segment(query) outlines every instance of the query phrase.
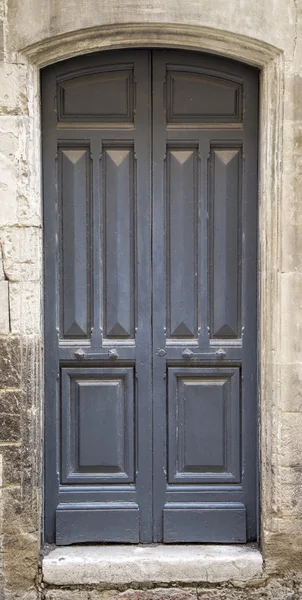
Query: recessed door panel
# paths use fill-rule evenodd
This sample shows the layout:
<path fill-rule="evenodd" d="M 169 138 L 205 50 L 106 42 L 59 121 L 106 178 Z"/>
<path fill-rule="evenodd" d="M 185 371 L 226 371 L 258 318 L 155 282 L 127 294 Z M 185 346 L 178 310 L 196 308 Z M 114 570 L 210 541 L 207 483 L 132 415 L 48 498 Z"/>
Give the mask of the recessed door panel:
<path fill-rule="evenodd" d="M 109 483 L 129 482 L 134 483 L 134 403 L 133 374 L 132 369 L 128 369 L 62 368 L 61 420 L 62 458 L 62 483 Z"/>
<path fill-rule="evenodd" d="M 231 123 L 240 122 L 242 118 L 242 86 L 240 80 L 236 79 L 219 77 L 217 72 L 211 76 L 206 70 L 194 67 L 191 70 L 188 64 L 187 69 L 180 65 L 175 65 L 174 70 L 172 65 L 167 65 L 167 95 L 166 99 L 167 117 L 168 124 L 179 124 L 192 126 L 207 122 L 217 123 Z"/>
<path fill-rule="evenodd" d="M 58 111 L 58 122 L 94 122 L 107 124 L 114 123 L 123 124 L 133 123 L 134 117 L 133 69 L 130 64 L 121 69 L 117 66 L 106 68 L 91 69 L 91 73 L 84 75 L 79 75 L 74 77 L 70 76 L 63 77 L 62 81 L 58 81 L 57 91 Z"/>
<path fill-rule="evenodd" d="M 204 543 L 246 543 L 246 509 L 244 505 L 239 503 L 206 503 L 202 504 L 194 503 L 190 506 L 180 504 L 165 505 L 163 523 L 164 533 L 164 543 L 176 543 L 180 541 L 187 543 L 197 543 L 202 541 Z"/>
<path fill-rule="evenodd" d="M 169 483 L 240 483 L 240 454 L 241 456 L 239 369 L 221 368 L 210 369 L 190 368 L 169 368 L 168 379 L 168 443 Z"/>
<path fill-rule="evenodd" d="M 91 277 L 91 200 L 92 196 L 91 183 L 91 170 L 90 147 L 80 142 L 73 145 L 58 145 L 58 187 L 60 191 L 59 206 L 60 226 L 60 284 L 62 301 L 60 307 L 60 335 L 65 339 L 90 338 L 91 316 Z"/>

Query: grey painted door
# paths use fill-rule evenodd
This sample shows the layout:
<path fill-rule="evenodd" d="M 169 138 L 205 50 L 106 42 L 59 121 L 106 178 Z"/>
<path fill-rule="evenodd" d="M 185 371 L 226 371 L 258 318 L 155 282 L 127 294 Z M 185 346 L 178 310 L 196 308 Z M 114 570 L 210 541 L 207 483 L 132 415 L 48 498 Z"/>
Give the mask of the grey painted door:
<path fill-rule="evenodd" d="M 257 195 L 257 72 L 238 63 L 203 55 L 170 51 L 137 50 L 105 53 L 67 61 L 46 69 L 42 74 L 44 190 L 45 269 L 45 540 L 59 544 L 83 542 L 244 542 L 256 539 L 257 485 L 256 478 L 257 386 L 256 285 Z"/>

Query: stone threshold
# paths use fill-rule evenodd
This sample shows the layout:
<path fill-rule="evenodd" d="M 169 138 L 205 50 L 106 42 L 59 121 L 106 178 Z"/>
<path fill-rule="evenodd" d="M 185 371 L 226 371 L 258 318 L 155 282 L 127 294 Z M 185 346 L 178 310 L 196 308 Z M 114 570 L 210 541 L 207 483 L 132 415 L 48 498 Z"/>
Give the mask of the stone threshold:
<path fill-rule="evenodd" d="M 124 545 L 114 546 L 104 546 L 81 546 L 59 547 L 44 556 L 42 565 L 43 581 L 47 584 L 60 586 L 104 584 L 109 585 L 139 584 L 150 583 L 156 584 L 167 583 L 195 583 L 202 582 L 217 583 L 235 580 L 244 581 L 260 578 L 263 574 L 263 563 L 261 554 L 259 550 L 248 546 L 212 545 L 179 545 L 129 546 Z"/>

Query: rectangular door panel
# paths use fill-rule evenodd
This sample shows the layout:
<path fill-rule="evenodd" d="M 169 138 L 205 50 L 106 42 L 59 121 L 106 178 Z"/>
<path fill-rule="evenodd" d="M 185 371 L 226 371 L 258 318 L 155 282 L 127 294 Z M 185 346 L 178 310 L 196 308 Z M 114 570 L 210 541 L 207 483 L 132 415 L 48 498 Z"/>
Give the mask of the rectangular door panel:
<path fill-rule="evenodd" d="M 62 484 L 72 483 L 85 484 L 134 482 L 134 408 L 133 369 L 62 368 L 61 434 L 62 446 Z"/>
<path fill-rule="evenodd" d="M 86 502 L 82 504 L 59 504 L 56 510 L 56 545 L 64 545 L 73 543 L 96 542 L 102 542 L 139 543 L 139 509 L 136 503 L 92 503 Z"/>
<path fill-rule="evenodd" d="M 241 543 L 246 543 L 246 510 L 244 505 L 239 503 L 231 503 L 227 504 L 219 503 L 196 503 L 189 505 L 183 505 L 179 504 L 166 505 L 163 512 L 164 526 L 164 542 L 169 543 L 183 542 L 188 543 L 228 543 L 232 542 Z"/>
<path fill-rule="evenodd" d="M 240 443 L 241 439 L 240 430 L 240 412 L 239 369 L 230 369 L 221 367 L 209 369 L 189 368 L 168 368 L 168 449 L 169 483 L 212 483 L 240 483 Z"/>
<path fill-rule="evenodd" d="M 80 123 L 86 122 L 102 123 L 104 127 L 116 122 L 119 126 L 133 124 L 134 116 L 133 68 L 129 65 L 114 65 L 102 71 L 101 67 L 89 69 L 90 73 L 85 75 L 70 76 L 62 81 L 58 81 L 57 90 L 58 114 L 58 121 L 63 122 Z"/>
<path fill-rule="evenodd" d="M 242 86 L 237 77 L 229 78 L 219 77 L 217 73 L 210 74 L 210 70 L 194 69 L 189 65 L 185 68 L 175 65 L 174 70 L 172 65 L 167 65 L 167 85 L 166 102 L 167 124 L 176 126 L 195 127 L 203 123 L 221 123 L 240 122 L 242 118 Z"/>

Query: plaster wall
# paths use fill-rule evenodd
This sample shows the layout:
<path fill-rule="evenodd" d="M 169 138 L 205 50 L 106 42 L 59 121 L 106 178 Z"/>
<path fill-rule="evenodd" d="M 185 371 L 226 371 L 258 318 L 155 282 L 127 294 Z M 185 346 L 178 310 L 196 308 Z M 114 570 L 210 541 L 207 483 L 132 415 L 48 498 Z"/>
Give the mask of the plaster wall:
<path fill-rule="evenodd" d="M 259 273 L 260 314 L 259 319 L 260 369 L 259 407 L 260 429 L 261 546 L 265 558 L 267 576 L 281 579 L 271 597 L 300 598 L 297 585 L 302 576 L 302 186 L 302 0 L 235 0 L 229 4 L 222 0 L 55 0 L 0 0 L 0 371 L 0 560 L 0 599 L 37 598 L 36 582 L 40 544 L 41 505 L 43 377 L 42 226 L 39 69 L 49 63 L 79 54 L 113 47 L 154 46 L 188 48 L 221 54 L 253 64 L 261 69 L 261 95 L 260 100 Z M 68 598 L 59 595 L 50 591 L 47 598 Z"/>

